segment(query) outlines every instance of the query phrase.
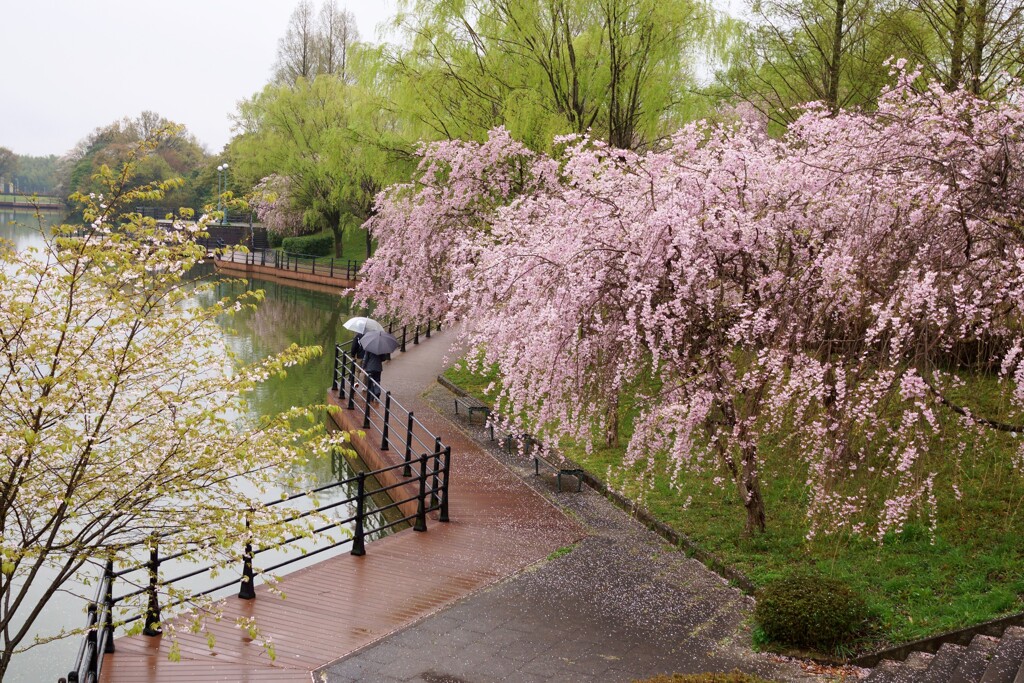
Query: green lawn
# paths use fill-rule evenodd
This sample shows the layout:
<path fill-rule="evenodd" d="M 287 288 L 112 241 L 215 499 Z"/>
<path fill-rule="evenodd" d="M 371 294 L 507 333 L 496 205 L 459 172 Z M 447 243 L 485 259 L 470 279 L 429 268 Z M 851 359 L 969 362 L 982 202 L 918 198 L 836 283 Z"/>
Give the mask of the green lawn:
<path fill-rule="evenodd" d="M 362 261 L 366 260 L 366 248 L 365 244 L 366 230 L 360 227 L 346 229 L 343 236 L 343 252 L 339 259 L 344 260 L 349 260 Z M 329 256 L 316 257 L 317 264 L 323 263 L 328 264 L 333 256 Z M 280 246 L 277 250 L 281 251 Z M 324 231 L 328 233 L 331 231 Z"/>
<path fill-rule="evenodd" d="M 912 640 L 1024 610 L 1024 538 L 1019 530 L 1024 522 L 1024 478 L 1012 463 L 1020 441 L 1000 432 L 971 443 L 966 456 L 957 461 L 937 443 L 928 455 L 928 471 L 936 471 L 938 515 L 934 537 L 929 533 L 926 519 L 911 520 L 900 534 L 887 537 L 883 543 L 851 534 L 821 535 L 807 541 L 805 467 L 778 443 L 762 443 L 762 482 L 768 517 L 768 532 L 747 539 L 743 536 L 744 512 L 734 487 L 714 485 L 713 480 L 723 472 L 688 473 L 673 483 L 663 468 L 644 495 L 644 505 L 657 517 L 750 578 L 758 587 L 796 567 L 813 567 L 830 576 L 844 579 L 864 596 L 880 615 L 880 634 L 874 641 L 861 644 L 864 650 Z M 631 432 L 628 416 L 622 430 L 623 448 L 597 447 L 590 451 L 571 443 L 560 444 L 567 455 L 632 499 L 640 497 L 639 469 L 622 469 L 624 446 Z M 494 377 L 482 377 L 454 368 L 446 373 L 449 379 L 484 400 L 493 400 L 495 392 L 485 390 Z M 991 379 L 975 378 L 966 389 L 976 406 L 991 400 Z M 871 496 L 882 498 L 891 481 L 866 477 L 857 483 Z M 958 501 L 949 482 L 956 481 L 962 494 Z"/>

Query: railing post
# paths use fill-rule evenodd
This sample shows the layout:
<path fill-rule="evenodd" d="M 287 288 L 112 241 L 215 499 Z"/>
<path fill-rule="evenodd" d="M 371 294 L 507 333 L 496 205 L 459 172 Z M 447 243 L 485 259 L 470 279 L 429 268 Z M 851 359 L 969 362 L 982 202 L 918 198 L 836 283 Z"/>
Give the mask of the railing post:
<path fill-rule="evenodd" d="M 426 518 L 426 480 L 427 476 L 426 472 L 429 455 L 425 453 L 420 456 L 419 489 L 417 501 L 417 506 L 416 521 L 414 527 L 414 531 L 423 532 L 427 531 Z"/>
<path fill-rule="evenodd" d="M 104 572 L 107 583 L 104 599 L 105 606 L 107 613 L 107 618 L 104 628 L 106 632 L 105 639 L 104 653 L 113 653 L 115 650 L 114 638 L 113 615 L 114 602 L 113 597 L 113 583 L 114 579 L 113 568 L 113 559 L 106 561 Z"/>
<path fill-rule="evenodd" d="M 435 437 L 435 446 L 433 456 L 434 461 L 431 488 L 431 501 L 430 505 L 431 509 L 439 506 L 439 472 L 441 468 L 441 463 L 442 445 L 440 437 Z"/>
<path fill-rule="evenodd" d="M 370 413 L 371 387 L 370 385 L 373 380 L 367 373 L 366 378 L 366 392 L 364 410 L 363 429 L 366 429 L 370 427 Z"/>
<path fill-rule="evenodd" d="M 156 538 L 151 538 L 150 543 L 150 559 L 148 564 L 149 580 L 148 594 L 149 594 L 143 634 L 147 636 L 159 636 L 163 633 L 160 624 L 161 620 L 159 600 L 157 591 L 159 566 L 158 543 Z"/>
<path fill-rule="evenodd" d="M 351 354 L 348 358 L 348 410 L 353 411 L 355 410 L 355 356 Z"/>
<path fill-rule="evenodd" d="M 348 404 L 347 408 L 350 410 L 354 410 L 355 406 L 354 400 L 356 391 L 355 387 L 356 379 L 355 360 L 354 356 L 349 356 L 349 361 L 348 365 L 349 373 L 349 387 Z"/>
<path fill-rule="evenodd" d="M 265 266 L 266 264 L 266 252 L 265 250 L 261 250 L 261 266 Z"/>
<path fill-rule="evenodd" d="M 407 429 L 405 440 L 404 465 L 402 476 L 405 477 L 411 477 L 411 469 L 410 465 L 411 461 L 412 444 L 414 420 L 414 415 L 412 411 L 408 412 Z"/>
<path fill-rule="evenodd" d="M 381 447 L 382 451 L 389 451 L 389 425 L 391 402 L 391 393 L 389 389 L 385 394 L 383 421 Z"/>
<path fill-rule="evenodd" d="M 403 324 L 402 329 L 402 334 L 401 345 L 400 352 L 406 352 L 407 330 L 407 325 Z"/>
<path fill-rule="evenodd" d="M 442 496 L 439 519 L 440 522 L 449 522 L 449 493 L 450 469 L 451 447 L 447 446 L 444 452 L 444 482 L 442 486 Z"/>
<path fill-rule="evenodd" d="M 414 338 L 413 342 L 415 346 L 419 344 L 419 330 L 420 326 L 418 322 L 415 324 L 414 331 Z"/>
<path fill-rule="evenodd" d="M 351 554 L 357 556 L 365 555 L 365 534 L 364 530 L 365 498 L 365 473 L 360 471 L 357 475 L 357 495 L 356 504 L 355 527 Z"/>
<path fill-rule="evenodd" d="M 246 515 L 245 525 L 246 529 L 245 534 L 245 541 L 243 553 L 243 566 L 238 597 L 244 600 L 253 600 L 256 596 L 254 586 L 253 554 L 251 538 L 251 517 L 252 509 Z"/>
<path fill-rule="evenodd" d="M 330 269 L 329 274 L 332 279 L 334 276 L 334 266 L 335 258 L 332 257 L 330 263 Z"/>
<path fill-rule="evenodd" d="M 339 398 L 344 399 L 345 395 L 344 394 L 342 383 L 339 384 L 338 377 L 340 350 L 340 345 L 335 344 L 334 349 L 334 354 L 332 376 L 332 389 L 339 392 Z"/>
<path fill-rule="evenodd" d="M 431 336 L 431 320 L 428 318 L 425 335 L 428 340 Z"/>
<path fill-rule="evenodd" d="M 86 642 L 85 651 L 86 655 L 81 663 L 88 672 L 92 672 L 94 676 L 103 654 L 98 651 L 97 640 L 97 635 L 99 627 L 97 613 L 97 604 L 90 602 L 87 607 L 87 622 L 89 629 L 86 635 Z M 88 681 L 92 678 L 87 672 L 86 681 Z"/>

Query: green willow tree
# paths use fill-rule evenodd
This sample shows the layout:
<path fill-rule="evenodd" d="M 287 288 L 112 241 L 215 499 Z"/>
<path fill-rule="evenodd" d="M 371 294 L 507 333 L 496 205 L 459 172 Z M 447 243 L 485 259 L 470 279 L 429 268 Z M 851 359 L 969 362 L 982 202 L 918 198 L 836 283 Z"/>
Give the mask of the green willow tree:
<path fill-rule="evenodd" d="M 533 148 L 548 148 L 554 135 L 566 133 L 588 134 L 618 148 L 645 149 L 676 128 L 693 102 L 689 95 L 695 83 L 693 66 L 698 52 L 707 46 L 715 18 L 709 7 L 698 0 L 489 0 L 470 5 L 452 0 L 418 0 L 406 2 L 396 21 L 408 47 L 393 47 L 388 54 L 390 77 L 397 82 L 395 109 L 407 112 L 417 136 L 430 139 L 482 139 L 490 128 L 501 125 Z"/>
<path fill-rule="evenodd" d="M 231 141 L 229 153 L 236 182 L 253 187 L 264 177 L 274 174 L 288 178 L 291 203 L 301 212 L 303 225 L 310 231 L 331 230 L 334 234 L 336 255 L 341 255 L 344 232 L 347 226 L 360 225 L 372 214 L 374 196 L 387 184 L 401 177 L 403 161 L 412 157 L 391 116 L 375 94 L 361 85 L 326 73 L 311 80 L 300 78 L 292 85 L 269 84 L 253 98 L 241 103 L 236 118 L 241 132 Z M 360 62 L 366 64 L 374 61 L 371 50 Z"/>

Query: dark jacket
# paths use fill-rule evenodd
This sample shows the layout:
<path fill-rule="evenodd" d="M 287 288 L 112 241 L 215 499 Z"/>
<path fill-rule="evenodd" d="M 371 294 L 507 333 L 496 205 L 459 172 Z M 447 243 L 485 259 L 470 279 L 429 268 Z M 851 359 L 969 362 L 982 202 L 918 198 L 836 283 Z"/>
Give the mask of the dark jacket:
<path fill-rule="evenodd" d="M 353 339 L 352 350 L 352 356 L 357 360 L 361 359 L 364 353 L 363 348 L 359 345 L 360 340 L 363 336 L 363 333 L 357 333 Z"/>
<path fill-rule="evenodd" d="M 367 373 L 382 372 L 383 368 L 383 361 L 386 357 L 366 351 L 363 351 L 363 368 Z"/>

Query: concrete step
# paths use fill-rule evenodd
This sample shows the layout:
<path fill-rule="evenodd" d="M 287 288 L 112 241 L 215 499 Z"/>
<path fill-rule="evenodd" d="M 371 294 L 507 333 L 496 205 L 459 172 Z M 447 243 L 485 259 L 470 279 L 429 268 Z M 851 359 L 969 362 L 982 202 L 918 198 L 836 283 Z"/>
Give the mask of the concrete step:
<path fill-rule="evenodd" d="M 942 645 L 933 658 L 926 672 L 921 678 L 920 683 L 947 683 L 967 651 L 966 647 L 951 643 L 947 643 Z"/>
<path fill-rule="evenodd" d="M 912 652 L 900 666 L 893 679 L 893 683 L 920 683 L 935 655 L 923 652 Z"/>
<path fill-rule="evenodd" d="M 987 636 L 979 635 L 974 637 L 967 649 L 962 660 L 949 679 L 949 683 L 979 683 L 1000 640 Z"/>
<path fill-rule="evenodd" d="M 881 660 L 874 668 L 864 683 L 894 683 L 896 675 L 900 668 L 900 663 L 892 660 Z"/>
<path fill-rule="evenodd" d="M 980 683 L 1013 683 L 1020 670 L 1022 661 L 1024 661 L 1024 628 L 1018 627 L 1009 627 L 1003 634 L 981 679 Z"/>

